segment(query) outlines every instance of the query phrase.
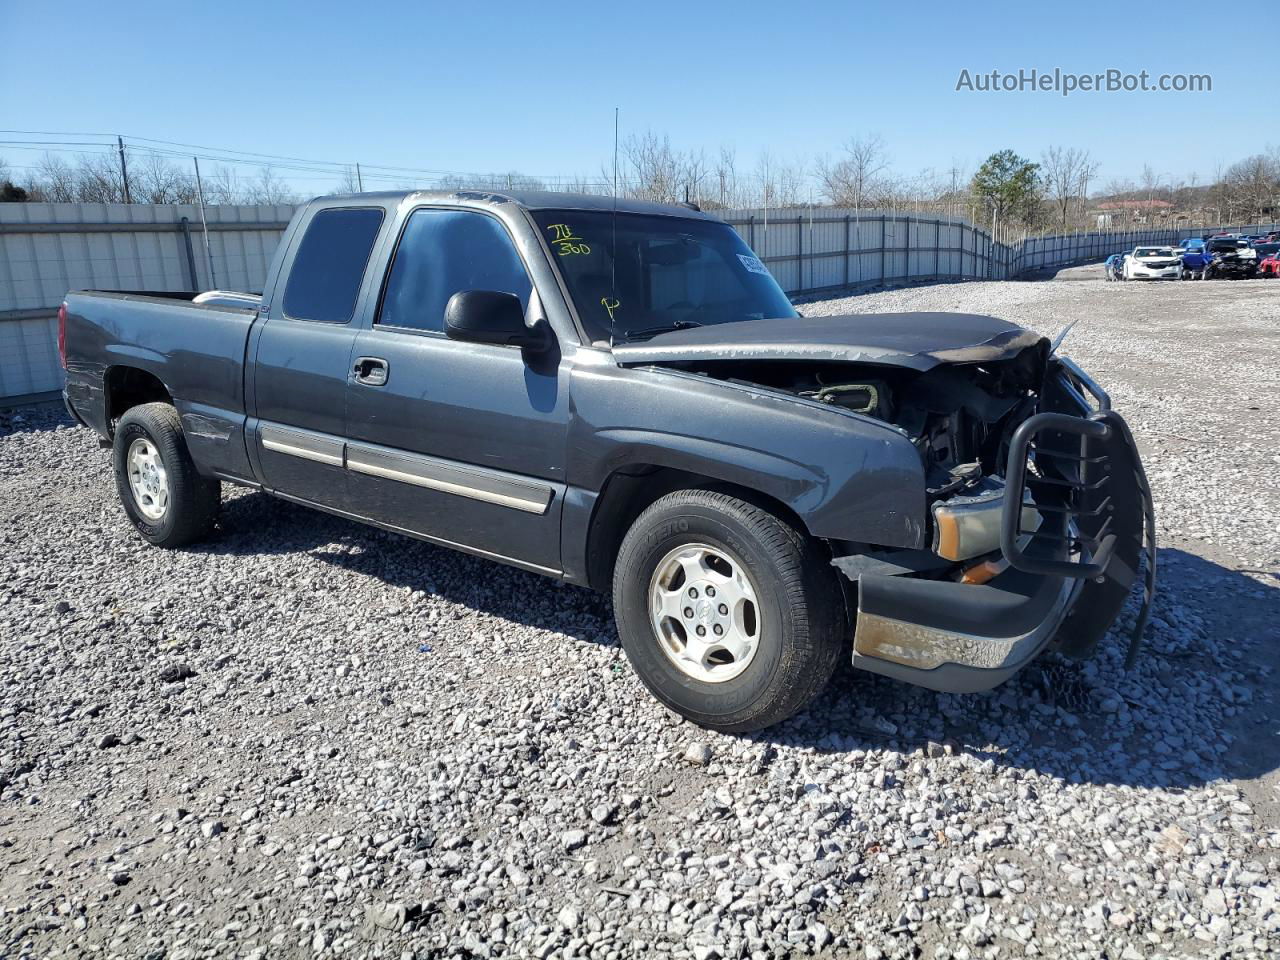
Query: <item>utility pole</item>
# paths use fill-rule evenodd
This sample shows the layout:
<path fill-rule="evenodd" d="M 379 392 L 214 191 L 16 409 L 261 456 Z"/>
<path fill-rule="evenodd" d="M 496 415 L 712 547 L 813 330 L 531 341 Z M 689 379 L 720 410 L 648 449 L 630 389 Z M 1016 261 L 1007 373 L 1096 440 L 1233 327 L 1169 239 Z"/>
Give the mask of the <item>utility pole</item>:
<path fill-rule="evenodd" d="M 358 190 L 360 193 L 364 192 L 363 187 L 362 175 L 361 173 L 360 164 L 357 162 L 355 166 Z"/>
<path fill-rule="evenodd" d="M 131 198 L 125 152 L 122 137 L 117 136 L 119 158 L 122 178 L 124 201 L 127 204 L 132 203 Z"/>

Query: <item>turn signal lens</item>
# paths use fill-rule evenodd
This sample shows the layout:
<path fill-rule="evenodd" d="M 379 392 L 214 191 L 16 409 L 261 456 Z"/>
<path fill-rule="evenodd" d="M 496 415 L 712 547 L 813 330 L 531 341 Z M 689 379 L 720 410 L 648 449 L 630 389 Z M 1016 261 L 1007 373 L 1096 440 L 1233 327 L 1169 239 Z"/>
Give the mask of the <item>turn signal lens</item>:
<path fill-rule="evenodd" d="M 980 585 L 988 582 L 1009 568 L 1009 562 L 1003 558 L 984 561 L 964 570 L 960 578 L 960 583 Z"/>

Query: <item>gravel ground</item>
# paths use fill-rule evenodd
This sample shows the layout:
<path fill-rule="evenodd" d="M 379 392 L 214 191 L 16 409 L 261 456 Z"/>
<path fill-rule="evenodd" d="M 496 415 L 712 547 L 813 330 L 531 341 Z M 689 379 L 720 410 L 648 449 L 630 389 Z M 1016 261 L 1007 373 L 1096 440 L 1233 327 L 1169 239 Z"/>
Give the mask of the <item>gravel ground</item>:
<path fill-rule="evenodd" d="M 47 407 L 0 418 L 0 956 L 246 957 L 325 956 L 838 957 L 1265 957 L 1280 951 L 1280 751 L 1275 690 L 1280 443 L 1276 419 L 1280 282 L 1106 284 L 1095 267 L 1078 282 L 974 283 L 895 291 L 805 306 L 806 313 L 933 309 L 988 312 L 1051 333 L 1078 319 L 1066 349 L 1108 388 L 1143 445 L 1159 511 L 1163 582 L 1144 658 L 1125 673 L 1122 628 L 1084 665 L 1047 658 L 992 694 L 949 697 L 844 670 L 812 710 L 760 736 L 715 736 L 679 721 L 654 703 L 627 669 L 603 597 L 243 492 L 227 490 L 220 534 L 201 548 L 168 553 L 145 546 L 126 523 L 96 439 Z"/>

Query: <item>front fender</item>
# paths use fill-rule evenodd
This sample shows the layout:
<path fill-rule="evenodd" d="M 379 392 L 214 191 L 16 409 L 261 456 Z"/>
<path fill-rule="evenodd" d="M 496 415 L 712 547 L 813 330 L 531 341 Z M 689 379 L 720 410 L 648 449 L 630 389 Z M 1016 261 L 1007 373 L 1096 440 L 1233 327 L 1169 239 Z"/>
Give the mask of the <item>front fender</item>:
<path fill-rule="evenodd" d="M 925 472 L 915 448 L 901 431 L 868 417 L 772 391 L 659 368 L 626 369 L 601 365 L 574 371 L 571 392 L 569 484 L 597 494 L 615 471 L 638 465 L 678 469 L 757 491 L 786 504 L 814 536 L 915 549 L 926 546 Z"/>

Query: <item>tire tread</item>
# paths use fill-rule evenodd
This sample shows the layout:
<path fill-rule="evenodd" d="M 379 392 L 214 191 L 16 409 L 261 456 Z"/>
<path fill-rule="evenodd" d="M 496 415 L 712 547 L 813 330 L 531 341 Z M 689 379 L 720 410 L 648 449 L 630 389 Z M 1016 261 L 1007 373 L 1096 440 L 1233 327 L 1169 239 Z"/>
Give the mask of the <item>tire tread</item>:
<path fill-rule="evenodd" d="M 708 511 L 735 519 L 767 554 L 790 602 L 789 617 L 794 642 L 785 647 L 776 673 L 786 681 L 783 690 L 771 685 L 772 696 L 728 719 L 707 715 L 690 715 L 696 723 L 726 732 L 744 732 L 768 727 L 800 711 L 824 689 L 835 670 L 846 644 L 841 628 L 846 622 L 843 594 L 827 559 L 811 537 L 775 514 L 735 493 L 713 488 L 698 488 L 675 491 L 659 499 L 642 512 L 622 542 L 614 582 L 614 610 L 623 609 L 621 592 L 628 587 L 625 580 L 637 563 L 646 533 L 660 517 L 673 515 L 685 510 Z"/>
<path fill-rule="evenodd" d="M 170 510 L 174 511 L 171 529 L 161 540 L 143 534 L 153 544 L 164 547 L 179 547 L 204 539 L 214 528 L 219 511 L 221 486 L 219 481 L 200 476 L 187 448 L 179 414 L 170 403 L 152 402 L 130 408 L 116 425 L 116 436 L 120 437 L 127 426 L 135 422 L 160 448 L 170 486 Z M 120 455 L 115 457 L 117 480 L 122 500 L 131 497 L 127 481 L 121 474 Z"/>

